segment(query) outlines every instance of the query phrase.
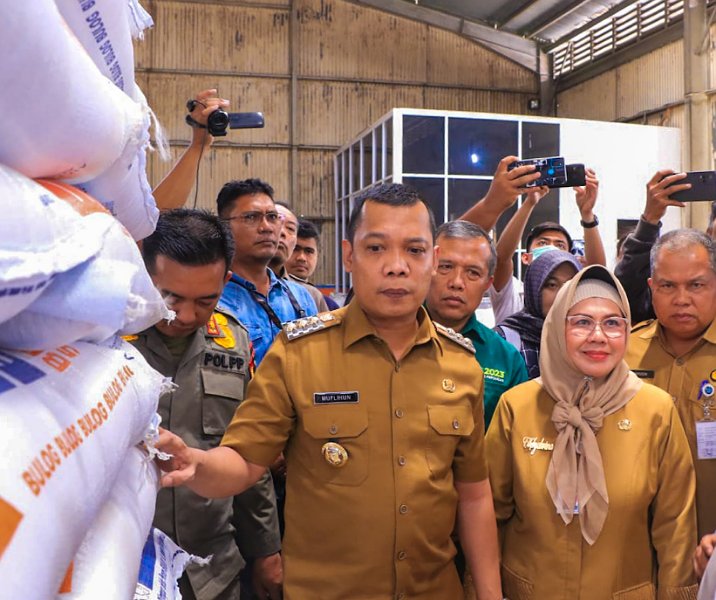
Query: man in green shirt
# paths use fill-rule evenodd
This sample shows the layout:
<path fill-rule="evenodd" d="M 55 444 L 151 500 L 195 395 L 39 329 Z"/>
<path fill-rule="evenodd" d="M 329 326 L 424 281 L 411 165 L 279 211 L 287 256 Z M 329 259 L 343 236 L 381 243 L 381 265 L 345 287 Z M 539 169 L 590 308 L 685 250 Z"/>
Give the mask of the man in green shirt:
<path fill-rule="evenodd" d="M 496 250 L 488 234 L 480 227 L 469 222 L 458 220 L 442 224 L 437 231 L 436 243 L 439 247 L 438 264 L 426 301 L 427 309 L 434 320 L 457 331 L 472 341 L 475 349 L 475 357 L 484 371 L 484 409 L 486 430 L 489 424 L 500 396 L 507 390 L 528 379 L 525 363 L 517 350 L 497 334 L 476 319 L 475 312 L 485 292 L 491 286 L 496 263 Z"/>

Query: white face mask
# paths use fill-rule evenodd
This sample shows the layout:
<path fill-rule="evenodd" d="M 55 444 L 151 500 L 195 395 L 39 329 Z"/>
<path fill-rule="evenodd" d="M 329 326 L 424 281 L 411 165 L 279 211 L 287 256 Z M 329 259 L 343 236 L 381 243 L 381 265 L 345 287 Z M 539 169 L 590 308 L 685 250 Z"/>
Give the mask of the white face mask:
<path fill-rule="evenodd" d="M 545 246 L 541 246 L 536 248 L 531 251 L 533 261 L 541 255 L 547 252 L 560 250 L 554 246 L 550 245 Z"/>

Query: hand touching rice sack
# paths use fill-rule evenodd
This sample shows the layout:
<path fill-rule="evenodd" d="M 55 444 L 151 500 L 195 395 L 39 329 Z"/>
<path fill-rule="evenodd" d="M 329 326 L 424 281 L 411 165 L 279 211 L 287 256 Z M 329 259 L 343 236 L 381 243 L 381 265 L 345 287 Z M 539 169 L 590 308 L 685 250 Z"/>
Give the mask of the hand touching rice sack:
<path fill-rule="evenodd" d="M 65 204 L 64 200 L 85 216 L 79 220 L 87 222 L 86 231 L 98 226 L 103 232 L 101 245 L 94 256 L 52 280 L 44 288 L 39 296 L 21 312 L 8 320 L 0 328 L 0 347 L 31 350 L 71 343 L 77 340 L 100 342 L 117 333 L 124 335 L 138 332 L 171 315 L 159 293 L 153 285 L 135 243 L 120 224 L 90 197 L 69 185 L 50 181 L 41 181 L 50 193 L 44 194 L 63 209 Z"/>
<path fill-rule="evenodd" d="M 0 71 L 0 102 L 14 107 L 13 118 L 0 120 L 0 161 L 30 177 L 56 177 L 72 182 L 85 182 L 99 175 L 115 163 L 130 143 L 137 151 L 143 143 L 143 133 L 147 125 L 147 108 L 134 101 L 102 74 L 63 20 L 53 0 L 35 0 L 27 3 L 15 3 L 7 7 L 0 22 L 0 53 L 3 57 L 3 67 Z M 17 102 L 17 90 L 22 90 L 23 102 Z"/>
<path fill-rule="evenodd" d="M 83 541 L 73 561 L 64 583 L 66 592 L 59 595 L 58 600 L 126 600 L 132 597 L 135 590 L 143 548 L 151 527 L 159 484 L 159 470 L 146 451 L 138 446 L 129 449 L 109 497 Z"/>
<path fill-rule="evenodd" d="M 0 475 L 0 598 L 55 598 L 70 563 L 107 498 L 121 470 L 128 449 L 142 441 L 156 411 L 158 398 L 165 381 L 163 377 L 150 368 L 138 352 L 121 340 L 112 347 L 102 347 L 82 342 L 32 354 L 0 351 Z"/>
<path fill-rule="evenodd" d="M 33 181 L 5 166 L 0 164 L 0 272 L 0 324 L 16 315 L 39 297 L 53 281 L 95 256 L 103 247 L 105 234 L 113 225 L 108 215 L 90 214 L 84 218 L 68 204 L 64 202 Z"/>

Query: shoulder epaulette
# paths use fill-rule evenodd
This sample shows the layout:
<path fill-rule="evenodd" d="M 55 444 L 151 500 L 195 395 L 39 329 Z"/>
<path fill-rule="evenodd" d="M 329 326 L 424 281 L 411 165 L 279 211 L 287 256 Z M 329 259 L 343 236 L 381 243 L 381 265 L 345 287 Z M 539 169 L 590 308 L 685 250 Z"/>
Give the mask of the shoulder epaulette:
<path fill-rule="evenodd" d="M 464 348 L 474 355 L 475 351 L 474 345 L 470 339 L 457 332 L 453 329 L 445 326 L 437 322 L 434 322 L 434 326 L 438 332 Z"/>
<path fill-rule="evenodd" d="M 220 315 L 221 317 L 225 317 L 228 322 L 237 326 L 248 334 L 248 328 L 229 311 L 220 307 L 216 307 L 212 317 L 215 315 Z"/>
<path fill-rule="evenodd" d="M 330 312 L 325 312 L 315 316 L 307 317 L 288 322 L 284 324 L 283 329 L 289 341 L 299 338 L 304 336 L 339 324 L 341 319 Z"/>
<path fill-rule="evenodd" d="M 648 319 L 650 320 L 643 321 L 637 324 L 632 327 L 631 332 L 632 333 L 639 331 L 648 327 L 654 323 L 655 319 Z"/>

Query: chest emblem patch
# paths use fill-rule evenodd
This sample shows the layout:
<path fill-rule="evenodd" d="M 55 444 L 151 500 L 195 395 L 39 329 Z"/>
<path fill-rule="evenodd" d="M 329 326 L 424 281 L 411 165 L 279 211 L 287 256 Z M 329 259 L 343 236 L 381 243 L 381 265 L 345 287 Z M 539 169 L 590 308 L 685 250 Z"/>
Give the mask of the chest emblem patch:
<path fill-rule="evenodd" d="M 442 389 L 447 392 L 451 393 L 455 392 L 456 387 L 454 381 L 446 378 L 442 380 Z"/>
<path fill-rule="evenodd" d="M 334 467 L 339 468 L 344 466 L 348 460 L 348 454 L 344 447 L 335 442 L 327 442 L 322 447 L 321 451 L 324 458 L 328 464 Z"/>
<path fill-rule="evenodd" d="M 544 438 L 539 439 L 539 441 L 537 437 L 523 437 L 523 447 L 528 450 L 530 455 L 534 455 L 538 450 L 543 451 L 553 451 L 554 447 L 554 443 L 546 441 Z"/>
<path fill-rule="evenodd" d="M 618 428 L 622 431 L 630 431 L 632 427 L 632 422 L 628 419 L 621 419 L 617 424 Z"/>

